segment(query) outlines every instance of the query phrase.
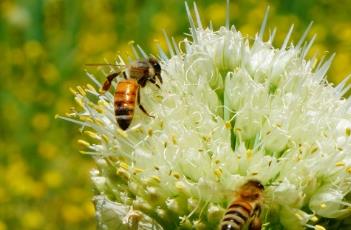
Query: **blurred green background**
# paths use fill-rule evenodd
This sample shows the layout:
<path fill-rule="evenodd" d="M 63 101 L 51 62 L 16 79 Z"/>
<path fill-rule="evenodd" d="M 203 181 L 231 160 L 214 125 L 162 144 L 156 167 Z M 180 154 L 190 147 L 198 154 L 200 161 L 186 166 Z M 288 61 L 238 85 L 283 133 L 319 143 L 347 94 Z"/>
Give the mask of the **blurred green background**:
<path fill-rule="evenodd" d="M 54 118 L 55 114 L 65 114 L 74 103 L 68 88 L 89 82 L 84 73 L 84 63 L 101 63 L 105 60 L 112 62 L 118 53 L 125 57 L 131 53 L 128 41 L 133 40 L 149 52 L 156 52 L 155 39 L 164 47 L 162 32 L 163 28 L 179 41 L 187 31 L 188 25 L 183 1 L 175 0 L 84 0 L 79 1 L 59 0 L 0 0 L 0 172 L 0 230 L 9 229 L 95 229 L 94 210 L 91 200 L 93 194 L 88 172 L 95 165 L 90 157 L 79 154 L 77 140 L 80 136 L 77 126 Z M 291 23 L 295 24 L 294 42 L 298 40 L 303 31 L 311 20 L 316 21 L 309 37 L 317 33 L 317 40 L 310 53 L 317 52 L 321 55 L 336 51 L 337 55 L 329 74 L 329 81 L 337 83 L 351 71 L 351 22 L 349 14 L 351 7 L 347 0 L 336 1 L 318 0 L 274 1 L 234 0 L 231 5 L 231 22 L 245 34 L 252 36 L 258 31 L 265 8 L 269 3 L 271 9 L 268 26 L 272 30 L 276 25 L 278 29 L 275 44 L 280 46 Z M 201 0 L 197 2 L 204 24 L 208 24 L 211 19 L 215 28 L 225 24 L 225 0 L 217 1 Z M 103 77 L 100 73 L 97 77 L 103 81 Z"/>

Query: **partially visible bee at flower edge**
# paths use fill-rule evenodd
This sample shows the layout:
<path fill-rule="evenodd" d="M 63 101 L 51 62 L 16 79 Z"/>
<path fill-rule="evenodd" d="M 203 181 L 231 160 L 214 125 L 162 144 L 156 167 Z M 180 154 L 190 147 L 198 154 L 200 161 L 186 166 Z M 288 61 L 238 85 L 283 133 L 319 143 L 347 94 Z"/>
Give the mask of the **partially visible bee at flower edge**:
<path fill-rule="evenodd" d="M 220 230 L 242 230 L 248 223 L 248 230 L 262 230 L 262 224 L 260 218 L 261 208 L 263 201 L 263 195 L 264 187 L 259 181 L 255 180 L 249 180 L 242 186 L 241 186 L 237 192 L 237 195 L 233 202 L 230 204 L 220 224 Z"/>
<path fill-rule="evenodd" d="M 101 90 L 103 94 L 107 89 L 108 91 L 111 86 L 113 80 L 118 76 L 123 75 L 124 79 L 118 82 L 116 88 L 114 98 L 114 107 L 116 119 L 119 126 L 122 130 L 127 130 L 132 121 L 134 115 L 135 105 L 136 101 L 141 110 L 148 116 L 154 118 L 154 117 L 147 112 L 143 106 L 140 101 L 140 87 L 145 87 L 147 82 L 150 82 L 160 88 L 160 86 L 158 83 L 162 84 L 161 67 L 157 59 L 153 57 L 151 57 L 146 60 L 137 60 L 128 65 L 123 66 L 119 66 L 120 68 L 118 71 L 114 72 L 107 76 Z M 99 64 L 86 64 L 89 65 L 101 65 Z M 110 63 L 105 65 L 111 65 Z"/>

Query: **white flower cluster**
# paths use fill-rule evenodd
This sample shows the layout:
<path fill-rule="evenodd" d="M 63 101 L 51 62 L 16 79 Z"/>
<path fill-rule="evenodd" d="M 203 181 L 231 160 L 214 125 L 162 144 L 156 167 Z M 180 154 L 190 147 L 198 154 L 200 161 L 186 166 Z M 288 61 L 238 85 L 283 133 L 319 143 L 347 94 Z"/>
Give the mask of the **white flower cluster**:
<path fill-rule="evenodd" d="M 94 199 L 97 211 L 98 224 L 103 229 L 180 229 L 216 229 L 228 205 L 234 198 L 233 192 L 249 179 L 258 179 L 265 187 L 262 220 L 264 229 L 347 229 L 351 215 L 351 101 L 341 97 L 349 89 L 343 81 L 336 88 L 326 82 L 325 77 L 334 55 L 325 61 L 305 58 L 314 40 L 305 43 L 306 31 L 296 46 L 289 43 L 292 26 L 281 48 L 272 47 L 274 32 L 266 42 L 262 40 L 267 18 L 267 12 L 260 31 L 254 39 L 247 38 L 234 28 L 223 27 L 216 31 L 211 28 L 203 28 L 195 5 L 196 27 L 186 5 L 191 27 L 192 41 L 185 39 L 178 45 L 167 37 L 170 58 L 160 49 L 163 83 L 160 90 L 150 84 L 141 89 L 141 102 L 156 118 L 149 118 L 137 109 L 131 126 L 126 132 L 119 128 L 114 115 L 113 94 L 100 95 L 91 84 L 72 90 L 81 109 L 61 118 L 77 123 L 82 126 L 82 131 L 90 137 L 89 142 L 80 140 L 97 162 L 97 169 L 90 172 L 98 194 Z M 98 89 L 101 81 L 88 74 Z M 146 57 L 145 53 L 139 48 L 134 55 Z M 125 64 L 121 58 L 116 64 Z"/>

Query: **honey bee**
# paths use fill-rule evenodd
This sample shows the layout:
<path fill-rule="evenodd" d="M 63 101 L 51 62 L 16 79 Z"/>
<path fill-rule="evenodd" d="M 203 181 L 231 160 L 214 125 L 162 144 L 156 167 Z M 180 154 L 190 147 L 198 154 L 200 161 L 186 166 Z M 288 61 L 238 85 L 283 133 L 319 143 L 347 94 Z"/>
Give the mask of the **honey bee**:
<path fill-rule="evenodd" d="M 111 86 L 112 81 L 118 76 L 123 75 L 124 79 L 118 82 L 116 88 L 114 98 L 114 107 L 116 119 L 119 126 L 122 130 L 126 130 L 129 126 L 132 121 L 134 114 L 135 107 L 135 103 L 137 103 L 139 107 L 146 115 L 155 118 L 147 112 L 140 102 L 140 87 L 145 87 L 147 82 L 150 82 L 160 89 L 160 86 L 157 81 L 162 85 L 161 67 L 158 61 L 155 58 L 151 57 L 146 60 L 137 60 L 128 65 L 124 66 L 124 69 L 115 72 L 108 75 L 102 87 L 102 92 L 108 91 Z"/>
<path fill-rule="evenodd" d="M 234 200 L 229 206 L 220 224 L 220 230 L 242 230 L 245 225 L 248 224 L 248 230 L 262 230 L 262 225 L 261 221 L 259 217 L 261 212 L 261 208 L 263 200 L 263 194 L 264 187 L 259 181 L 255 180 L 249 180 L 237 191 L 237 196 Z"/>

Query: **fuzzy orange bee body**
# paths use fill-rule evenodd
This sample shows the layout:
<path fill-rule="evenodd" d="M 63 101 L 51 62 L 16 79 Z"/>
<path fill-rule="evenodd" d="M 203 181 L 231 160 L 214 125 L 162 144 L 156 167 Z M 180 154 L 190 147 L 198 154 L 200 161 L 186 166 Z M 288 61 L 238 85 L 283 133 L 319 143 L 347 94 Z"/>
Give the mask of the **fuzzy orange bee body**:
<path fill-rule="evenodd" d="M 124 79 L 119 81 L 117 84 L 114 96 L 114 108 L 115 112 L 116 120 L 120 128 L 124 130 L 128 129 L 132 121 L 134 114 L 136 102 L 139 107 L 147 116 L 152 117 L 145 109 L 140 102 L 140 88 L 145 87 L 148 81 L 150 82 L 160 88 L 160 87 L 157 81 L 162 85 L 161 71 L 161 67 L 158 61 L 155 58 L 151 57 L 146 60 L 137 60 L 133 62 L 129 65 L 124 66 L 124 70 L 120 70 L 111 74 L 107 76 L 107 78 L 102 87 L 102 93 L 110 89 L 113 80 L 118 76 L 123 75 Z"/>
<path fill-rule="evenodd" d="M 229 206 L 220 224 L 220 230 L 242 230 L 247 223 L 249 224 L 248 229 L 251 230 L 261 230 L 262 226 L 259 216 L 261 211 L 262 199 L 262 195 L 264 188 L 262 184 L 258 181 L 254 180 L 249 180 L 238 190 L 238 196 L 234 200 Z"/>
<path fill-rule="evenodd" d="M 123 80 L 121 81 L 117 84 L 114 99 L 114 106 L 116 119 L 121 129 L 126 130 L 129 126 L 132 120 L 134 115 L 135 105 L 137 98 L 138 94 L 139 86 L 136 80 L 132 79 L 128 79 L 130 80 Z"/>

